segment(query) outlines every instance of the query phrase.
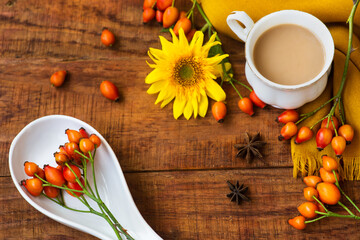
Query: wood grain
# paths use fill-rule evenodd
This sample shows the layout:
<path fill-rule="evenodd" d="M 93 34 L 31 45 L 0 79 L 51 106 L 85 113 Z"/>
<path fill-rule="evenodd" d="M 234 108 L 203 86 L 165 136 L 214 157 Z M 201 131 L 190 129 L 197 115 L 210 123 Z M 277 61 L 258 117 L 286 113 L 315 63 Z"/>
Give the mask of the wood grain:
<path fill-rule="evenodd" d="M 146 94 L 147 86 L 144 82 L 144 78 L 149 71 L 144 58 L 121 60 L 115 62 L 103 61 L 82 61 L 60 62 L 53 59 L 0 59 L 0 78 L 3 83 L 0 87 L 0 98 L 3 110 L 0 116 L 2 128 L 8 129 L 0 138 L 0 153 L 6 158 L 9 146 L 7 145 L 26 124 L 41 116 L 52 114 L 64 114 L 79 118 L 89 123 L 101 132 L 113 147 L 125 172 L 126 171 L 224 168 L 251 167 L 278 167 L 291 166 L 289 155 L 289 147 L 287 143 L 279 143 L 277 139 L 279 125 L 274 120 L 279 111 L 271 108 L 263 110 L 256 109 L 256 116 L 250 117 L 239 110 L 237 106 L 238 97 L 232 88 L 226 87 L 228 93 L 228 115 L 223 125 L 215 122 L 210 111 L 204 119 L 186 121 L 183 117 L 179 120 L 175 120 L 172 115 L 172 103 L 163 110 L 158 106 L 153 104 L 157 96 Z M 236 149 L 232 148 L 235 143 L 242 143 L 245 131 L 254 134 L 259 131 L 268 143 L 263 150 L 266 157 L 265 162 L 257 161 L 248 166 L 244 160 L 235 158 Z M 99 93 L 99 85 L 103 79 L 111 80 L 119 87 L 123 100 L 119 103 L 110 102 Z M 67 69 L 70 73 L 70 77 L 63 87 L 56 89 L 49 84 L 49 76 L 57 69 Z M 236 68 L 242 68 L 243 62 L 239 64 L 234 64 Z M 7 174 L 7 168 L 3 168 L 1 174 Z M 241 90 L 245 95 L 247 90 Z M 23 70 L 19 71 L 20 65 Z"/>
<path fill-rule="evenodd" d="M 324 219 L 319 222 L 311 224 L 303 231 L 299 231 L 292 228 L 286 223 L 288 219 L 297 215 L 297 206 L 303 202 L 302 190 L 304 186 L 300 179 L 293 179 L 291 169 L 287 168 L 271 170 L 265 169 L 245 169 L 201 171 L 184 171 L 129 173 L 125 175 L 135 202 L 147 222 L 165 239 L 288 239 L 289 235 L 294 239 L 323 239 L 324 235 L 330 238 L 346 233 L 346 239 L 358 239 L 358 223 L 353 220 L 345 220 L 336 218 Z M 6 208 L 1 210 L 0 235 L 7 239 L 16 236 L 20 239 L 92 239 L 91 237 L 70 229 L 49 219 L 28 205 L 12 185 L 9 177 L 1 177 L 0 182 L 0 191 L 7 194 L 1 197 L 0 204 L 6 204 Z M 229 191 L 225 180 L 234 181 L 238 180 L 250 188 L 248 194 L 251 202 L 244 202 L 239 206 L 229 200 L 226 195 Z M 344 189 L 354 201 L 360 202 L 360 182 L 344 183 Z M 332 206 L 331 210 L 345 214 L 343 210 Z"/>
<path fill-rule="evenodd" d="M 0 239 L 95 239 L 90 236 L 57 223 L 38 212 L 23 200 L 12 183 L 8 167 L 8 153 L 12 139 L 29 122 L 45 115 L 62 114 L 76 117 L 95 127 L 107 140 L 113 148 L 124 172 L 135 201 L 148 223 L 165 239 L 287 239 L 291 236 L 295 239 L 343 239 L 345 232 L 347 239 L 359 239 L 358 224 L 350 220 L 326 219 L 310 226 L 302 232 L 291 229 L 286 222 L 288 218 L 296 215 L 296 206 L 303 201 L 301 193 L 303 186 L 300 180 L 291 178 L 290 148 L 288 142 L 278 142 L 277 137 L 281 127 L 273 121 L 281 111 L 270 107 L 264 110 L 256 109 L 255 117 L 250 117 L 240 111 L 237 106 L 238 96 L 230 86 L 226 84 L 228 114 L 223 124 L 216 123 L 210 112 L 203 118 L 187 121 L 182 117 L 176 121 L 172 115 L 172 103 L 163 109 L 154 104 L 156 96 L 147 94 L 144 79 L 151 70 L 145 63 L 149 58 L 145 55 L 149 47 L 160 48 L 158 37 L 161 28 L 156 22 L 142 25 L 142 0 L 103 1 L 89 0 L 52 1 L 48 0 L 2 0 L 0 6 L 0 142 Z M 264 148 L 265 162 L 257 161 L 248 165 L 244 160 L 235 158 L 234 143 L 243 143 L 244 131 L 253 134 L 259 131 L 268 143 Z M 245 83 L 244 68 L 244 44 L 220 35 L 225 51 L 229 54 L 237 79 Z M 252 201 L 238 206 L 230 202 L 225 196 L 227 192 L 226 180 L 240 180 L 250 187 L 249 195 Z M 102 80 L 110 80 L 120 88 L 121 101 L 115 104 L 100 95 L 99 86 Z M 50 86 L 49 79 L 52 73 L 65 68 L 70 74 L 63 87 L 57 89 Z M 107 27 L 115 33 L 118 42 L 111 49 L 100 44 L 100 34 L 103 27 Z M 345 189 L 354 200 L 360 201 L 359 182 L 345 183 Z M 175 3 L 182 10 L 188 9 L 192 2 L 184 0 Z M 239 87 L 239 91 L 245 96 L 249 94 L 247 90 Z M 169 39 L 169 33 L 160 34 Z M 203 21 L 196 21 L 200 28 Z"/>

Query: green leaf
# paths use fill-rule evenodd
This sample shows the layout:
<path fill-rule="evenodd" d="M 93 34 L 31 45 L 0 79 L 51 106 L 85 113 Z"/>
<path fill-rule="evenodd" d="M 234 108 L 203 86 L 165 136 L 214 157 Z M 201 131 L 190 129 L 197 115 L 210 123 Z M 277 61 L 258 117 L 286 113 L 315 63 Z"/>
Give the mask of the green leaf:
<path fill-rule="evenodd" d="M 162 32 L 170 32 L 170 29 L 173 29 L 175 25 L 174 23 L 173 25 L 168 28 L 163 28 L 159 31 Z"/>

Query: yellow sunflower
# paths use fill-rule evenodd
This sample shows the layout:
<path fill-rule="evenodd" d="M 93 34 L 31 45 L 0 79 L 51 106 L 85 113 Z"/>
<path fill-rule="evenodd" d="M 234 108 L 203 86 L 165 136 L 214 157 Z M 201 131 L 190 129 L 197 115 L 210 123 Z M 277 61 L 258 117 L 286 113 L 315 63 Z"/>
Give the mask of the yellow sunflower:
<path fill-rule="evenodd" d="M 165 106 L 175 98 L 173 105 L 173 114 L 175 119 L 179 118 L 183 113 L 186 119 L 190 119 L 194 112 L 194 119 L 198 115 L 205 117 L 208 107 L 208 96 L 216 101 L 224 101 L 226 97 L 225 93 L 218 83 L 214 80 L 218 74 L 217 65 L 225 58 L 229 56 L 227 54 L 219 55 L 208 58 L 208 53 L 211 47 L 221 43 L 215 40 L 216 34 L 212 35 L 208 42 L 203 45 L 204 35 L 200 30 L 195 33 L 191 42 L 188 42 L 183 30 L 180 29 L 178 39 L 172 30 L 170 30 L 174 42 L 170 42 L 160 35 L 160 40 L 163 50 L 150 48 L 148 54 L 155 64 L 147 64 L 154 70 L 146 76 L 145 83 L 152 84 L 146 93 L 153 94 L 159 93 L 155 103 L 156 104 L 162 101 L 161 108 Z"/>

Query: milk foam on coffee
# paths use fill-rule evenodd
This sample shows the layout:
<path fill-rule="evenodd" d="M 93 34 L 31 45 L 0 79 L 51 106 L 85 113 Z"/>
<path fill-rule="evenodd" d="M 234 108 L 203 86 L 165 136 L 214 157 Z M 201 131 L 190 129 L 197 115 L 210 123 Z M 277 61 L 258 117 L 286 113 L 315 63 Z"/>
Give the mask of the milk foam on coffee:
<path fill-rule="evenodd" d="M 318 75 L 324 66 L 325 58 L 324 50 L 321 43 L 312 32 L 298 25 L 292 24 L 283 24 L 271 28 L 261 35 L 256 42 L 253 52 L 253 59 L 256 67 L 262 76 L 273 82 L 284 85 L 295 85 L 304 83 L 311 80 Z"/>

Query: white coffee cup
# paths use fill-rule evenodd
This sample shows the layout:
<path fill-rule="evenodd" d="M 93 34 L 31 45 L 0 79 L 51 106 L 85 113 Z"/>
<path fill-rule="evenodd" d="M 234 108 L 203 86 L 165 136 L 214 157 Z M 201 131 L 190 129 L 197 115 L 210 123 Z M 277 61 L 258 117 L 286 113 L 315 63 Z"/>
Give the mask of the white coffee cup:
<path fill-rule="evenodd" d="M 245 55 L 246 59 L 245 70 L 245 76 L 259 98 L 264 102 L 277 108 L 292 109 L 300 107 L 306 103 L 315 99 L 324 91 L 331 68 L 334 55 L 334 41 L 327 27 L 317 18 L 310 14 L 295 10 L 284 10 L 272 13 L 262 18 L 254 24 L 253 20 L 244 12 L 240 11 L 235 11 L 227 17 L 227 23 L 231 29 L 239 38 L 245 42 Z M 296 85 L 284 85 L 273 82 L 267 79 L 259 73 L 254 64 L 253 53 L 254 46 L 258 38 L 267 30 L 273 27 L 282 24 L 295 24 L 304 27 L 313 33 L 323 45 L 325 54 L 325 63 L 320 73 L 314 78 L 304 83 Z M 240 25 L 239 22 L 245 26 L 245 28 Z"/>

